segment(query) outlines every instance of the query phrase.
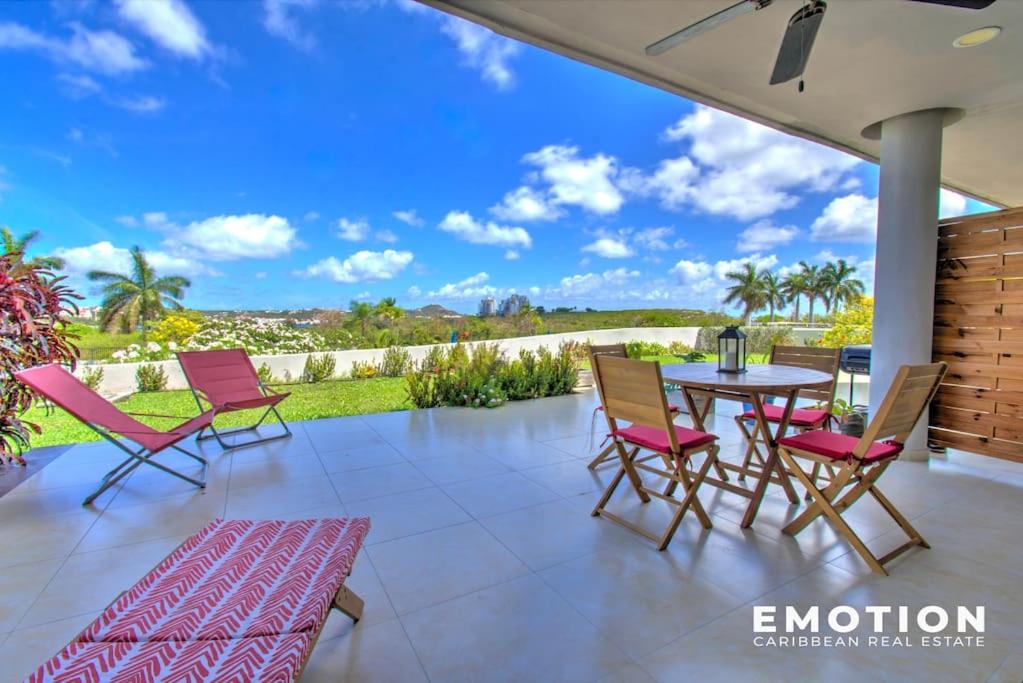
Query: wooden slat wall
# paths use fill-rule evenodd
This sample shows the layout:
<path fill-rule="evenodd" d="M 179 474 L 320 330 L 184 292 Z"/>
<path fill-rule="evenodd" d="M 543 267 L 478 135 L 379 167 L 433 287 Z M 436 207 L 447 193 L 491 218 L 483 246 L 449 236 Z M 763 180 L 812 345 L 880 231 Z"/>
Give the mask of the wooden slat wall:
<path fill-rule="evenodd" d="M 949 361 L 949 370 L 931 406 L 929 438 L 935 444 L 1023 462 L 1023 207 L 940 221 L 933 346 L 933 359 Z"/>

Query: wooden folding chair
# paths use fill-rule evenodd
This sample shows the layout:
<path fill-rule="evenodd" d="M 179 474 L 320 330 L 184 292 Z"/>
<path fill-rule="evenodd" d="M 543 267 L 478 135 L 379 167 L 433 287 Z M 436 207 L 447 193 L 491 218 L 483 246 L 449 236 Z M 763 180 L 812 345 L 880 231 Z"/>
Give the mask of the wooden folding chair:
<path fill-rule="evenodd" d="M 660 363 L 620 358 L 606 355 L 593 355 L 592 360 L 594 373 L 615 451 L 620 459 L 619 469 L 591 514 L 605 517 L 654 541 L 660 551 L 667 547 L 687 510 L 691 507 L 705 529 L 713 527 L 697 496 L 698 490 L 712 464 L 716 462 L 718 448 L 715 435 L 675 425 L 663 388 Z M 658 536 L 608 511 L 606 505 L 626 475 L 643 504 L 649 502 L 652 496 L 674 505 L 676 510 L 664 532 Z M 664 491 L 655 490 L 644 485 L 640 471 L 668 479 Z M 699 453 L 707 453 L 705 461 L 695 475 L 690 474 L 691 457 Z M 684 492 L 681 500 L 672 496 L 679 484 Z M 650 462 L 661 460 L 664 468 L 653 467 Z M 618 427 L 619 419 L 632 423 L 627 427 Z M 641 450 L 649 451 L 648 455 L 638 457 Z"/>
<path fill-rule="evenodd" d="M 831 428 L 831 414 L 840 366 L 841 349 L 820 348 L 803 346 L 783 346 L 777 345 L 772 347 L 769 362 L 770 364 L 813 369 L 829 374 L 833 379 L 830 386 L 801 390 L 798 398 L 813 400 L 817 405 L 812 408 L 794 408 L 788 425 L 797 432 Z M 745 480 L 745 471 L 754 468 L 762 470 L 765 459 L 758 446 L 765 445 L 764 438 L 757 426 L 753 407 L 734 417 L 737 425 L 747 444 L 743 462 L 738 477 L 740 481 Z M 771 423 L 779 423 L 785 410 L 785 405 L 764 404 L 765 419 Z M 820 472 L 821 464 L 815 464 L 812 476 L 815 482 Z"/>
<path fill-rule="evenodd" d="M 628 358 L 627 348 L 624 343 L 604 345 L 589 345 L 588 350 L 592 369 L 594 365 L 593 358 L 598 355 L 603 355 L 621 358 Z M 591 460 L 587 467 L 593 470 L 608 459 L 616 451 L 613 441 Z M 669 404 L 669 411 L 676 417 L 681 411 L 678 405 Z M 595 409 L 594 414 L 604 411 L 603 404 Z M 599 383 L 594 369 L 594 380 L 599 392 Z"/>
<path fill-rule="evenodd" d="M 783 529 L 786 534 L 795 535 L 820 516 L 825 515 L 875 572 L 887 575 L 884 565 L 913 546 L 930 547 L 921 535 L 881 492 L 876 485 L 878 479 L 903 450 L 903 445 L 937 390 L 948 366 L 944 361 L 931 364 L 901 367 L 875 416 L 860 439 L 824 430 L 810 431 L 779 439 L 779 453 L 786 465 L 815 500 L 805 511 Z M 868 492 L 907 534 L 910 540 L 882 557 L 876 558 L 842 517 L 842 513 Z M 797 462 L 796 457 L 809 460 L 816 464 L 835 467 L 835 475 L 825 488 L 818 488 L 813 478 Z M 840 493 L 851 486 L 850 490 L 838 499 Z"/>

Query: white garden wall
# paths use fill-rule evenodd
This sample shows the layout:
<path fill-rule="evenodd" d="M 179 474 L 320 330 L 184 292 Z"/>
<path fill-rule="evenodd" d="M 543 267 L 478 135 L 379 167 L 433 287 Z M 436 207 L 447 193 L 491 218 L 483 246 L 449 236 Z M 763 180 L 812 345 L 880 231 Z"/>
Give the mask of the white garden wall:
<path fill-rule="evenodd" d="M 522 349 L 535 350 L 543 346 L 555 351 L 563 341 L 569 340 L 599 344 L 619 343 L 637 340 L 666 344 L 676 340 L 693 347 L 700 327 L 639 327 L 562 333 L 464 343 L 470 347 L 483 343 L 497 343 L 506 354 L 514 357 Z M 99 390 L 106 395 L 119 397 L 135 392 L 135 374 L 141 363 L 112 363 L 100 365 L 105 373 Z M 308 353 L 268 356 L 255 356 L 251 359 L 256 367 L 267 364 L 275 377 L 282 378 L 287 373 L 296 380 L 301 375 Z M 338 375 L 348 375 L 354 361 L 379 363 L 382 359 L 385 349 L 366 349 L 325 352 L 335 357 Z M 167 389 L 186 389 L 187 384 L 176 359 L 151 363 L 163 367 L 168 377 Z M 405 347 L 415 362 L 421 360 L 433 345 Z M 819 336 L 821 329 L 794 329 L 795 341 L 800 344 L 807 337 Z M 94 364 L 81 363 L 78 370 L 78 374 Z"/>

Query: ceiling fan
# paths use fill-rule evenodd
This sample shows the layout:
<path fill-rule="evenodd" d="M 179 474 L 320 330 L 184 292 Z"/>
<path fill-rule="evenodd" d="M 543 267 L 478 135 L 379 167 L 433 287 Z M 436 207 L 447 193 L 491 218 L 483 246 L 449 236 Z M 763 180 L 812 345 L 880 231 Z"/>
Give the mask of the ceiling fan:
<path fill-rule="evenodd" d="M 792 15 L 788 22 L 770 80 L 771 85 L 787 82 L 803 74 L 816 36 L 828 5 L 824 0 L 811 0 Z M 747 13 L 762 10 L 771 5 L 773 0 L 740 0 L 740 1 L 680 30 L 646 47 L 646 55 L 657 56 L 730 20 Z M 907 0 L 914 2 L 949 6 L 970 10 L 981 10 L 991 5 L 996 0 Z"/>

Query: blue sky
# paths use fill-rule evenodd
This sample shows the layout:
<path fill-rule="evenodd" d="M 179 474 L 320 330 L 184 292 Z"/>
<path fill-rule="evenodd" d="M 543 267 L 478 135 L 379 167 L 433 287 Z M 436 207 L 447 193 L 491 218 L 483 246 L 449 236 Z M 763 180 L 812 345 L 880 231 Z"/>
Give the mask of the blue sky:
<path fill-rule="evenodd" d="M 671 307 L 719 308 L 725 273 L 745 259 L 783 272 L 800 260 L 848 259 L 871 285 L 877 177 L 875 166 L 501 36 L 405 0 L 197 3 L 120 0 L 113 2 L 0 3 L 0 221 L 17 233 L 38 229 L 44 235 L 36 249 L 65 257 L 72 281 L 95 303 L 85 270 L 125 270 L 128 247 L 141 245 L 161 273 L 188 275 L 194 282 L 184 302 L 194 308 L 345 307 L 351 299 L 395 296 L 404 307 L 436 302 L 462 311 L 474 311 L 480 296 L 525 293 L 537 304 L 606 308 Z M 941 212 L 950 215 L 981 210 L 983 205 L 943 191 Z"/>

